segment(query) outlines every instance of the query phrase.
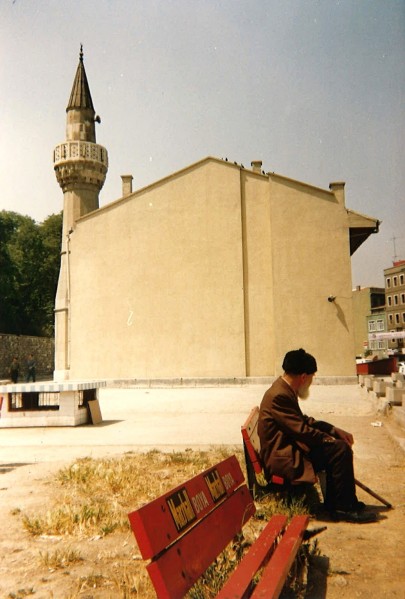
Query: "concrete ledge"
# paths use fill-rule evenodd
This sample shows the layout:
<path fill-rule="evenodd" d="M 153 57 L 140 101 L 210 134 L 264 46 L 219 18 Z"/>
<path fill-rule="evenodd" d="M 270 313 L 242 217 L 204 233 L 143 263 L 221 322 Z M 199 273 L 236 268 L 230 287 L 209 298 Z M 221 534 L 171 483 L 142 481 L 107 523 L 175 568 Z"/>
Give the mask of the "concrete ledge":
<path fill-rule="evenodd" d="M 221 387 L 258 385 L 271 385 L 277 377 L 272 375 L 271 377 L 245 377 L 223 378 L 186 378 L 154 379 L 111 379 L 106 381 L 106 386 L 110 388 L 168 388 L 191 387 Z M 358 379 L 356 375 L 352 376 L 337 376 L 325 377 L 317 376 L 314 378 L 313 385 L 358 385 Z"/>
<path fill-rule="evenodd" d="M 36 392 L 60 392 L 93 389 L 107 386 L 106 385 L 106 381 L 96 381 L 87 380 L 83 381 L 63 381 L 59 382 L 55 381 L 38 382 L 32 383 L 21 383 L 2 385 L 0 387 L 0 393 L 13 393 Z"/>

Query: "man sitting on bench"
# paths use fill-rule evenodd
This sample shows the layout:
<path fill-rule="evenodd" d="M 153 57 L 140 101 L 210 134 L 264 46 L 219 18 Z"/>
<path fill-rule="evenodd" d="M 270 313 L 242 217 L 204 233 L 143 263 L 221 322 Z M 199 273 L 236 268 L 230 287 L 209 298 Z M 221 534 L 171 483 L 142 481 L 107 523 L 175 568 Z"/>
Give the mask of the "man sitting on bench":
<path fill-rule="evenodd" d="M 360 523 L 376 521 L 376 514 L 364 511 L 365 505 L 356 498 L 352 448 L 353 436 L 349 433 L 330 424 L 304 415 L 299 407 L 298 398 L 307 399 L 317 366 L 315 358 L 302 349 L 289 351 L 285 356 L 282 367 L 284 372 L 266 392 L 261 403 L 258 424 L 258 431 L 261 447 L 260 455 L 263 462 L 265 475 L 269 481 L 272 474 L 283 477 L 288 484 L 316 483 L 316 472 L 326 470 L 326 491 L 325 506 L 334 519 Z"/>

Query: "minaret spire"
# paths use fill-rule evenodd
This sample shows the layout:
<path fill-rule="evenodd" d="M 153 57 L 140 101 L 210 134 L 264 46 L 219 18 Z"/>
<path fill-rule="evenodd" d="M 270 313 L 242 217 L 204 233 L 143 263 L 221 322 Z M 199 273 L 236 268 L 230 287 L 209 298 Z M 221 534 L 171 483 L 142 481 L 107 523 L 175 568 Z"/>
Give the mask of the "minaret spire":
<path fill-rule="evenodd" d="M 77 109 L 88 109 L 94 112 L 94 108 L 92 100 L 89 86 L 84 66 L 83 57 L 83 46 L 81 45 L 79 58 L 79 62 L 76 73 L 68 105 L 66 111 Z"/>
<path fill-rule="evenodd" d="M 55 308 L 55 378 L 62 379 L 69 378 L 70 358 L 70 289 L 69 285 L 70 275 L 69 271 L 70 265 L 69 255 L 71 251 L 71 233 L 75 230 L 77 219 L 99 208 L 99 192 L 103 186 L 108 168 L 108 154 L 104 147 L 96 143 L 95 122 L 100 122 L 100 118 L 96 117 L 83 60 L 83 48 L 81 44 L 78 64 L 66 112 L 66 141 L 56 146 L 54 153 L 54 168 L 57 180 L 63 191 L 64 197 L 61 262 Z"/>

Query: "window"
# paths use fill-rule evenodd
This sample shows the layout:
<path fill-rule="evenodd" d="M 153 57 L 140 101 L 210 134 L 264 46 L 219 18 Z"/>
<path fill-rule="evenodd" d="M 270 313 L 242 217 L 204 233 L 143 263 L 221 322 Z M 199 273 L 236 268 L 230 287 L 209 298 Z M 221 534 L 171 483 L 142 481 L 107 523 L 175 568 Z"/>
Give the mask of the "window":
<path fill-rule="evenodd" d="M 405 302 L 405 293 L 401 293 L 401 303 L 404 304 Z"/>
<path fill-rule="evenodd" d="M 397 276 L 394 276 L 393 279 L 393 286 L 396 287 L 397 285 Z"/>
<path fill-rule="evenodd" d="M 368 328 L 369 332 L 373 332 L 376 331 L 376 322 L 374 320 L 370 320 L 368 324 Z"/>
<path fill-rule="evenodd" d="M 388 305 L 389 306 L 393 305 L 392 304 L 392 298 L 393 297 L 389 296 L 387 297 Z"/>
<path fill-rule="evenodd" d="M 402 315 L 402 322 L 405 323 L 405 312 L 403 312 Z"/>
<path fill-rule="evenodd" d="M 378 349 L 385 349 L 385 345 L 384 340 L 379 340 L 378 343 Z"/>
<path fill-rule="evenodd" d="M 52 410 L 59 410 L 59 392 L 22 392 L 20 393 L 13 393 L 9 394 L 9 412 L 20 410 L 27 411 Z"/>
<path fill-rule="evenodd" d="M 399 278 L 400 280 L 400 285 L 404 285 L 404 276 L 402 273 Z"/>
<path fill-rule="evenodd" d="M 384 321 L 380 319 L 378 320 L 377 321 L 377 330 L 379 331 L 383 331 L 384 329 Z"/>
<path fill-rule="evenodd" d="M 393 315 L 391 314 L 388 315 L 389 320 L 389 324 L 392 325 L 393 323 Z"/>
<path fill-rule="evenodd" d="M 386 280 L 386 287 L 389 288 L 391 287 L 391 280 L 392 279 L 388 278 Z"/>
<path fill-rule="evenodd" d="M 398 295 L 394 295 L 394 305 L 398 305 Z"/>
<path fill-rule="evenodd" d="M 400 324 L 400 317 L 399 313 L 396 313 L 395 316 L 395 322 L 396 324 Z"/>

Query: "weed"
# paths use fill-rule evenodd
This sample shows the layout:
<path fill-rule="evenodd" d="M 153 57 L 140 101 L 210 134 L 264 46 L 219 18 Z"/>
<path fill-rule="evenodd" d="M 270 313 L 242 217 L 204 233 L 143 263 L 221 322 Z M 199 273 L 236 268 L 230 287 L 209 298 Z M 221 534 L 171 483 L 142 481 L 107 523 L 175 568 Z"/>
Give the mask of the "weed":
<path fill-rule="evenodd" d="M 35 590 L 32 588 L 28 589 L 20 589 L 16 592 L 10 592 L 8 596 L 9 599 L 22 599 L 27 596 L 35 594 Z"/>
<path fill-rule="evenodd" d="M 44 565 L 50 569 L 59 569 L 64 568 L 69 565 L 81 561 L 83 559 L 77 551 L 73 549 L 66 549 L 65 551 L 57 550 L 53 552 L 40 552 L 40 562 Z"/>

